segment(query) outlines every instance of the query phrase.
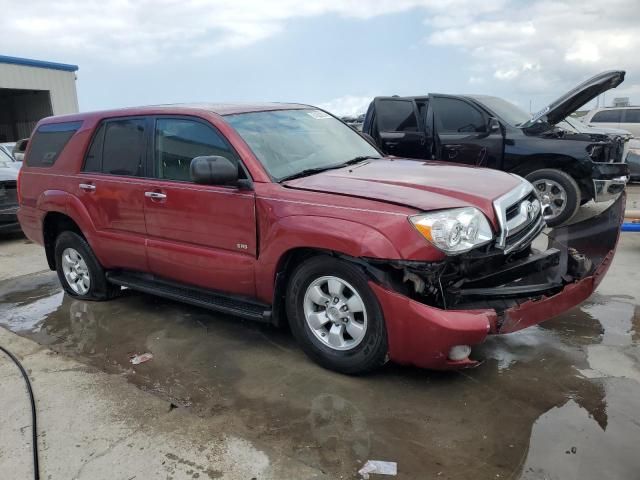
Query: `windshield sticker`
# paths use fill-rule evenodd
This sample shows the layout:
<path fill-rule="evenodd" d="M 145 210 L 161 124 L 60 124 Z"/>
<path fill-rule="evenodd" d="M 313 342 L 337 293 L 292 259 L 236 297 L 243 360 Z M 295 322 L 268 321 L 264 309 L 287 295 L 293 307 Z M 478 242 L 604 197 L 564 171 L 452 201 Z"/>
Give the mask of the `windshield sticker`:
<path fill-rule="evenodd" d="M 321 119 L 332 118 L 331 115 L 319 110 L 315 110 L 307 112 L 308 115 L 316 119 Z"/>

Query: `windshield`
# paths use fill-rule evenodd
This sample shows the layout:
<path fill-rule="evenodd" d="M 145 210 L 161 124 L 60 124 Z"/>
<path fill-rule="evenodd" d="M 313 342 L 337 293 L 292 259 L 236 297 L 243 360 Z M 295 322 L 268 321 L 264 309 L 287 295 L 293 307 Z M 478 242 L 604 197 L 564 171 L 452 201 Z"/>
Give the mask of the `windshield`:
<path fill-rule="evenodd" d="M 507 123 L 513 126 L 519 126 L 528 121 L 532 116 L 515 105 L 501 98 L 488 96 L 483 96 L 481 97 L 476 97 L 476 100 L 483 104 L 490 110 Z"/>
<path fill-rule="evenodd" d="M 244 139 L 272 177 L 277 181 L 293 176 L 307 170 L 331 168 L 359 157 L 380 157 L 379 152 L 357 133 L 333 117 L 319 110 L 313 109 L 297 109 L 247 113 L 225 116 L 225 120 L 236 129 L 240 136 Z"/>

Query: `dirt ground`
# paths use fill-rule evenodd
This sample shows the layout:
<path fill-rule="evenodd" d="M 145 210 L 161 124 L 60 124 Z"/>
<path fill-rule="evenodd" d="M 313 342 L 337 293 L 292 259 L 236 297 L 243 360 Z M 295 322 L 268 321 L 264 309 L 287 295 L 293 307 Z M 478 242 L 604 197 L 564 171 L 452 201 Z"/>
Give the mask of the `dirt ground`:
<path fill-rule="evenodd" d="M 42 250 L 17 234 L 0 239 L 0 326 L 0 345 L 16 349 L 33 376 L 42 424 L 43 478 L 59 479 L 202 478 L 358 478 L 357 471 L 367 459 L 396 461 L 399 479 L 640 479 L 640 272 L 640 233 L 624 233 L 610 271 L 597 292 L 582 305 L 546 323 L 510 335 L 491 338 L 472 354 L 484 363 L 472 370 L 442 373 L 391 365 L 365 377 L 348 377 L 326 371 L 306 359 L 288 332 L 131 291 L 108 303 L 81 302 L 64 295 L 53 272 L 48 271 Z M 0 478 L 16 478 L 15 471 L 29 468 L 29 419 L 24 388 L 14 366 L 0 356 Z M 153 360 L 135 367 L 129 363 L 130 353 L 153 352 Z M 628 207 L 639 209 L 640 187 L 630 186 Z"/>

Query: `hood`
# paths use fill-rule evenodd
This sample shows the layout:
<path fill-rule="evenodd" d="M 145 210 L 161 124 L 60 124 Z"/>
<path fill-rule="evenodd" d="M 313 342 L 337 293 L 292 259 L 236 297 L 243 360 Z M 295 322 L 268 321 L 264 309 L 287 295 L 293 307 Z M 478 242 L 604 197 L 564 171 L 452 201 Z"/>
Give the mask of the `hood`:
<path fill-rule="evenodd" d="M 521 184 L 521 178 L 501 171 L 434 161 L 420 161 L 405 159 L 386 158 L 335 170 L 331 170 L 317 174 L 284 182 L 285 186 L 298 189 L 346 195 L 402 205 L 412 207 L 423 211 L 470 206 L 474 206 L 482 210 L 489 219 L 494 221 L 493 201 Z"/>
<path fill-rule="evenodd" d="M 585 81 L 566 93 L 537 113 L 533 115 L 531 119 L 521 126 L 527 128 L 532 126 L 536 123 L 541 120 L 553 125 L 561 121 L 582 106 L 608 90 L 616 87 L 623 82 L 625 75 L 625 71 L 612 70 L 601 73 Z"/>

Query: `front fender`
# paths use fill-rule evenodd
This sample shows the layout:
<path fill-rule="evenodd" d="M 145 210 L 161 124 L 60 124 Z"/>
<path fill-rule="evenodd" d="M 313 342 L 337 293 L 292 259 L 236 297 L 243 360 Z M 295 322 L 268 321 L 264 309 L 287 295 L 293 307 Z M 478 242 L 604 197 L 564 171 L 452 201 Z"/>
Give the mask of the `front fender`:
<path fill-rule="evenodd" d="M 273 298 L 275 277 L 282 259 L 289 251 L 299 248 L 308 248 L 336 252 L 355 257 L 365 257 L 395 259 L 402 258 L 393 243 L 384 234 L 372 227 L 354 221 L 318 216 L 297 215 L 282 218 L 272 224 L 265 226 L 265 231 L 261 231 L 261 244 L 266 246 L 260 253 L 256 269 L 256 282 L 258 298 L 270 304 Z"/>

